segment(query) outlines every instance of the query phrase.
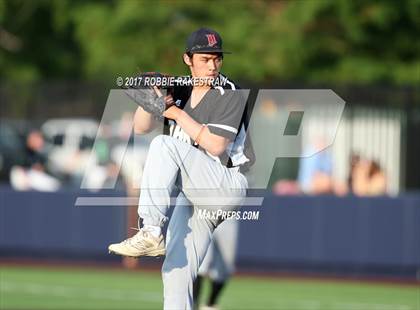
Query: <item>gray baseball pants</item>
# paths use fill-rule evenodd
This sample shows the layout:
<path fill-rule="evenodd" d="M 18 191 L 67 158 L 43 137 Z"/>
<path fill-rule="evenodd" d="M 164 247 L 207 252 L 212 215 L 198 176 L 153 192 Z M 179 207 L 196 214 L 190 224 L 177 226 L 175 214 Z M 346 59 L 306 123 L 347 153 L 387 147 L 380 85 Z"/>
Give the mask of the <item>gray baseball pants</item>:
<path fill-rule="evenodd" d="M 202 276 L 207 276 L 214 281 L 219 282 L 223 282 L 227 280 L 235 270 L 236 249 L 237 245 L 239 222 L 235 219 L 229 219 L 222 222 L 214 231 L 212 241 L 208 249 L 205 257 L 199 269 L 198 274 Z"/>
<path fill-rule="evenodd" d="M 246 195 L 247 179 L 235 168 L 227 168 L 196 148 L 175 138 L 164 135 L 159 135 L 151 142 L 143 173 L 138 213 L 143 220 L 143 224 L 161 226 L 168 220 L 167 214 L 171 204 L 171 197 L 174 192 L 179 193 L 176 197 L 174 210 L 169 223 L 166 238 L 166 257 L 162 267 L 162 275 L 164 287 L 164 309 L 174 309 L 178 310 L 193 309 L 193 283 L 211 241 L 213 231 L 220 222 L 220 218 L 208 217 L 203 217 L 201 211 L 208 211 L 210 215 L 214 215 L 217 210 L 227 211 L 237 209 L 241 204 Z"/>

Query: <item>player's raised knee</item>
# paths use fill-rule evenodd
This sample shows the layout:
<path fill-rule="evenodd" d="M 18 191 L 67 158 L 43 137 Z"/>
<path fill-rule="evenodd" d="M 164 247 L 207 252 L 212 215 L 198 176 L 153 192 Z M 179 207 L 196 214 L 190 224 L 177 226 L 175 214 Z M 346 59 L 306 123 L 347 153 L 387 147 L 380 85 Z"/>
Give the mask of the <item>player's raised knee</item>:
<path fill-rule="evenodd" d="M 151 141 L 150 147 L 152 148 L 153 147 L 158 147 L 160 148 L 164 142 L 165 137 L 166 136 L 162 134 L 157 136 Z"/>

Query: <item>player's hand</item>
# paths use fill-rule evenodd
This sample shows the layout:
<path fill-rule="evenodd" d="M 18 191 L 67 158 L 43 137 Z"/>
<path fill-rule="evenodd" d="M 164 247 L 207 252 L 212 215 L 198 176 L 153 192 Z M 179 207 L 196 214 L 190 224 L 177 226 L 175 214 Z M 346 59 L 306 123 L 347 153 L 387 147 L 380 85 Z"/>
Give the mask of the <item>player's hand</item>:
<path fill-rule="evenodd" d="M 173 95 L 168 95 L 164 97 L 164 101 L 166 105 L 166 108 L 168 108 L 173 105 L 175 104 L 174 100 L 172 96 Z M 155 86 L 153 88 L 156 93 L 159 96 L 157 97 L 162 97 L 163 95 L 160 89 Z"/>
<path fill-rule="evenodd" d="M 172 105 L 168 108 L 167 108 L 163 114 L 163 116 L 169 119 L 171 119 L 177 121 L 182 111 L 182 110 L 175 105 Z"/>
<path fill-rule="evenodd" d="M 168 95 L 164 97 L 164 100 L 167 108 L 168 108 L 175 104 L 174 100 L 172 96 L 173 95 Z"/>

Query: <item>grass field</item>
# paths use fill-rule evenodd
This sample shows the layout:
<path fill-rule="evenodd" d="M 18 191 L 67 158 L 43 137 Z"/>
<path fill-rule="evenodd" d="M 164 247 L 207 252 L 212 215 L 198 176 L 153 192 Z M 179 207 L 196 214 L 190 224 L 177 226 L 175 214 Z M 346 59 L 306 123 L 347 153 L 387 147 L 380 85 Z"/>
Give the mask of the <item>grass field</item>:
<path fill-rule="evenodd" d="M 12 267 L 0 267 L 0 309 L 158 309 L 162 309 L 162 286 L 159 272 L 151 272 L 115 270 L 101 270 L 85 268 L 70 268 Z M 296 279 L 280 279 L 236 276 L 226 289 L 221 299 L 221 309 L 267 309 L 304 310 L 420 310 L 420 286 L 400 286 L 380 283 L 376 284 L 336 281 Z"/>

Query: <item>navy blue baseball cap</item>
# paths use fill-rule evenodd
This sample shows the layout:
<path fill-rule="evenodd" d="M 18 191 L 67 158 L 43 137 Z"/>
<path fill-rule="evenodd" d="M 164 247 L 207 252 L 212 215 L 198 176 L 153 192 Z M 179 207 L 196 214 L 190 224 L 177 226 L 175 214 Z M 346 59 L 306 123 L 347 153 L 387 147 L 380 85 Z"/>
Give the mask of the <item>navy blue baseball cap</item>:
<path fill-rule="evenodd" d="M 231 53 L 229 52 L 223 51 L 222 46 L 222 39 L 220 35 L 215 31 L 209 28 L 200 28 L 192 33 L 188 38 L 186 45 L 186 52 L 189 53 Z"/>

